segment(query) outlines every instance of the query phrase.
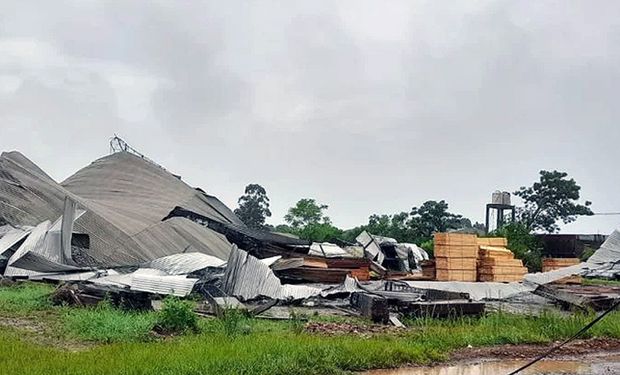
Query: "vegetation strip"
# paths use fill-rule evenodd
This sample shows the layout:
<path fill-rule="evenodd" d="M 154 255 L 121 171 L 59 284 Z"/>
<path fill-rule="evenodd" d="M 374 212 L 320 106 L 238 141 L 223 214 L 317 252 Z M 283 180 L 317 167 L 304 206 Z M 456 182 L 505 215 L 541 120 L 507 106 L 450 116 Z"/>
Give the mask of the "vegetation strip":
<path fill-rule="evenodd" d="M 288 322 L 261 321 L 248 318 L 238 312 L 230 311 L 221 319 L 197 319 L 197 328 L 190 328 L 175 336 L 157 334 L 152 330 L 163 321 L 161 312 L 124 312 L 104 304 L 94 309 L 51 306 L 46 296 L 52 289 L 47 285 L 27 283 L 17 286 L 0 288 L 0 322 L 10 325 L 10 318 L 42 317 L 40 323 L 48 326 L 48 330 L 33 333 L 30 339 L 19 326 L 0 330 L 0 369 L 6 374 L 147 374 L 151 373 L 188 374 L 214 373 L 223 374 L 335 374 L 366 369 L 428 364 L 448 360 L 451 352 L 459 348 L 531 343 L 546 344 L 569 337 L 590 321 L 593 316 L 585 315 L 562 316 L 554 313 L 545 313 L 537 317 L 496 313 L 480 318 L 463 318 L 455 320 L 418 319 L 405 321 L 409 329 L 369 335 L 358 332 L 337 335 L 309 333 L 298 318 Z M 587 333 L 586 337 L 620 338 L 620 312 L 611 314 Z M 53 340 L 38 340 L 45 335 L 57 336 L 57 341 L 76 340 L 93 344 L 78 352 L 52 346 Z M 172 301 L 173 310 L 168 312 L 171 326 L 188 321 L 181 301 Z M 352 324 L 358 327 L 368 326 L 369 322 L 331 318 L 332 322 Z M 319 317 L 309 317 L 308 326 L 327 319 Z"/>

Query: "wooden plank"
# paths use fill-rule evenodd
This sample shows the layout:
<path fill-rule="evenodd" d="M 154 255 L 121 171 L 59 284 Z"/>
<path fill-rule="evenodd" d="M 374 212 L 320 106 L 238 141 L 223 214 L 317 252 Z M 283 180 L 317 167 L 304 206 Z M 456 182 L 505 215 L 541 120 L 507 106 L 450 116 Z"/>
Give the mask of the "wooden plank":
<path fill-rule="evenodd" d="M 523 265 L 522 260 L 518 259 L 495 258 L 489 257 L 485 257 L 480 259 L 480 267 L 490 266 L 511 267 L 522 267 Z"/>
<path fill-rule="evenodd" d="M 566 267 L 578 264 L 581 262 L 579 258 L 544 258 L 542 262 L 543 266 L 558 267 Z"/>
<path fill-rule="evenodd" d="M 444 257 L 467 258 L 478 258 L 478 249 L 477 245 L 452 245 L 434 244 L 434 251 L 435 257 Z"/>
<path fill-rule="evenodd" d="M 494 258 L 513 259 L 514 255 L 511 251 L 505 248 L 491 247 L 481 246 L 478 254 L 480 258 Z"/>
<path fill-rule="evenodd" d="M 477 277 L 477 273 L 476 270 L 452 270 L 436 269 L 436 280 L 441 281 L 476 281 Z"/>
<path fill-rule="evenodd" d="M 328 268 L 328 265 L 325 259 L 316 258 L 312 257 L 305 257 L 304 260 L 303 265 L 307 267 L 316 268 Z"/>
<path fill-rule="evenodd" d="M 488 237 L 484 238 L 477 238 L 477 244 L 480 246 L 490 246 L 503 247 L 507 247 L 508 243 L 506 238 L 502 237 Z"/>
<path fill-rule="evenodd" d="M 351 268 L 353 269 L 365 267 L 370 267 L 370 260 L 363 258 L 328 258 L 324 260 L 329 268 Z"/>
<path fill-rule="evenodd" d="M 524 275 L 495 275 L 482 274 L 478 275 L 478 280 L 484 282 L 511 282 L 522 281 Z"/>
<path fill-rule="evenodd" d="M 502 274 L 513 275 L 524 275 L 528 272 L 526 267 L 511 267 L 489 266 L 488 266 L 478 268 L 478 273 L 481 274 L 504 275 Z"/>
<path fill-rule="evenodd" d="M 476 258 L 467 258 L 445 257 L 436 257 L 435 260 L 437 269 L 450 269 L 469 270 L 476 269 L 477 263 Z"/>
<path fill-rule="evenodd" d="M 476 235 L 472 234 L 454 233 L 434 233 L 434 245 L 440 244 L 449 245 L 477 245 Z"/>

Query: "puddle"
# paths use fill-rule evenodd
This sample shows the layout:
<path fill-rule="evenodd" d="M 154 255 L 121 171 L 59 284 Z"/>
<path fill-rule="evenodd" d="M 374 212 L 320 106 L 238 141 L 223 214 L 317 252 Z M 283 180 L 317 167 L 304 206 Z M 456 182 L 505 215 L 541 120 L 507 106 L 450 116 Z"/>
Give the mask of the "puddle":
<path fill-rule="evenodd" d="M 620 374 L 620 355 L 598 357 L 594 356 L 578 360 L 545 360 L 541 361 L 520 373 L 524 375 L 550 375 L 554 374 L 571 375 L 580 375 L 584 374 L 599 375 L 605 375 Z M 528 362 L 527 361 L 515 360 L 502 360 L 504 361 L 490 362 L 470 363 L 446 366 L 422 367 L 408 368 L 385 370 L 377 370 L 364 373 L 366 375 L 497 375 L 508 374 Z"/>

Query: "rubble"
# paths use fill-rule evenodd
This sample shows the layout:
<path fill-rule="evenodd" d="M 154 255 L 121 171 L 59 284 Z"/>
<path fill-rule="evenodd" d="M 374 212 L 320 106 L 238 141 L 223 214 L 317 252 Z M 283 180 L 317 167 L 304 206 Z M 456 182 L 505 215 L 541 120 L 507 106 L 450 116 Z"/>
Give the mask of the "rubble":
<path fill-rule="evenodd" d="M 402 243 L 364 231 L 357 238 L 357 243 L 344 246 L 326 242 L 316 243 L 276 233 L 248 228 L 217 198 L 188 185 L 177 176 L 135 152 L 120 151 L 96 160 L 61 183 L 57 183 L 19 152 L 3 153 L 0 157 L 0 272 L 4 280 L 21 279 L 42 280 L 61 284 L 53 297 L 55 302 L 79 305 L 95 304 L 108 297 L 120 306 L 128 308 L 151 308 L 152 302 L 166 295 L 186 297 L 193 293 L 203 297 L 210 307 L 202 312 L 216 315 L 228 308 L 244 309 L 257 316 L 287 317 L 291 314 L 277 314 L 283 306 L 294 304 L 346 314 L 360 314 L 380 323 L 401 325 L 398 316 L 419 317 L 423 316 L 442 317 L 483 314 L 486 302 L 507 300 L 514 296 L 538 295 L 566 307 L 603 308 L 619 298 L 617 290 L 587 289 L 580 286 L 548 286 L 552 282 L 574 275 L 613 277 L 620 274 L 620 232 L 614 231 L 588 262 L 576 264 L 577 260 L 546 260 L 544 273 L 526 275 L 522 262 L 515 259 L 503 238 L 479 238 L 475 235 L 460 233 L 435 233 L 435 259 L 431 260 L 426 252 L 414 244 Z"/>

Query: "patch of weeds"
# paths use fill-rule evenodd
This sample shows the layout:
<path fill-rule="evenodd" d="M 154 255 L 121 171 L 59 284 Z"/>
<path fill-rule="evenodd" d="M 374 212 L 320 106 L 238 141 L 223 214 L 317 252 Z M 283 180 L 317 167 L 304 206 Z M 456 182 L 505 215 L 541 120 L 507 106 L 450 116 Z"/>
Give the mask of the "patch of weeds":
<path fill-rule="evenodd" d="M 290 327 L 292 331 L 296 334 L 302 334 L 305 328 L 305 324 L 308 319 L 308 317 L 306 314 L 300 313 L 296 311 L 293 309 L 290 310 Z"/>
<path fill-rule="evenodd" d="M 239 309 L 232 308 L 228 308 L 223 310 L 221 314 L 218 318 L 218 321 L 222 330 L 227 336 L 234 337 L 242 334 L 246 335 L 252 332 L 252 328 L 250 324 L 250 319 L 247 315 L 247 313 Z"/>
<path fill-rule="evenodd" d="M 12 313 L 29 313 L 35 311 L 45 310 L 51 308 L 50 296 L 53 290 L 52 286 L 40 283 L 24 282 L 6 286 L 0 287 L 0 311 Z"/>
<path fill-rule="evenodd" d="M 144 341 L 148 339 L 155 323 L 156 317 L 154 313 L 150 312 L 142 312 L 126 311 L 115 308 L 109 303 L 105 301 L 93 308 L 67 308 L 63 318 L 63 324 L 66 331 L 69 335 L 80 339 L 107 343 L 116 342 L 139 341 Z"/>
<path fill-rule="evenodd" d="M 199 330 L 197 314 L 193 310 L 193 304 L 189 301 L 185 301 L 173 296 L 169 296 L 164 299 L 162 308 L 157 314 L 156 329 L 159 333 L 170 334 L 180 334 L 188 332 L 198 332 Z"/>

